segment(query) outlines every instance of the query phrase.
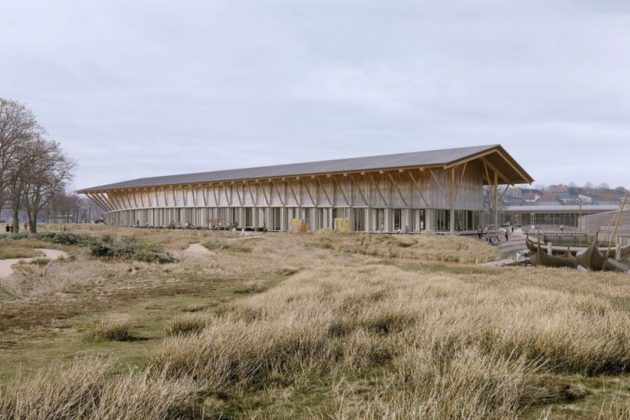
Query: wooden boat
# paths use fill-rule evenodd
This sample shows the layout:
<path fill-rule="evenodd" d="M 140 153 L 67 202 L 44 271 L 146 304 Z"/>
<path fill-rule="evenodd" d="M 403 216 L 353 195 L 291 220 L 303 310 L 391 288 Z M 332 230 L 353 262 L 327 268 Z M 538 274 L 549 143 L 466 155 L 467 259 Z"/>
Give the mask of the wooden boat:
<path fill-rule="evenodd" d="M 543 233 L 543 242 L 546 243 L 551 242 L 555 244 L 562 245 L 568 245 L 573 246 L 586 247 L 590 243 L 590 239 L 587 233 Z"/>
<path fill-rule="evenodd" d="M 587 249 L 577 254 L 576 257 L 577 262 L 582 266 L 592 271 L 600 271 L 603 269 L 605 262 L 605 258 L 600 251 L 598 244 L 598 235 L 596 234 L 593 241 Z"/>
<path fill-rule="evenodd" d="M 565 254 L 564 255 L 565 258 L 574 258 L 574 256 L 571 250 L 571 247 L 569 246 L 567 246 L 567 250 Z"/>
<path fill-rule="evenodd" d="M 531 258 L 533 265 L 540 265 L 548 267 L 552 267 L 561 268 L 561 267 L 576 268 L 578 267 L 578 263 L 571 253 L 569 248 L 567 249 L 567 253 L 563 256 L 550 255 L 542 249 L 539 241 L 536 252 Z"/>
<path fill-rule="evenodd" d="M 552 251 L 553 255 L 566 255 L 568 247 L 570 253 L 574 256 L 588 250 L 589 248 L 569 246 L 552 245 Z M 538 248 L 538 244 L 527 237 L 526 238 L 526 245 L 528 249 L 531 253 L 536 253 Z M 621 249 L 622 253 L 621 252 L 622 258 L 625 256 L 630 256 L 630 245 Z M 616 253 L 616 248 L 611 248 L 608 255 L 611 258 L 615 259 Z M 608 250 L 608 248 L 599 246 L 598 249 L 603 256 Z M 547 247 L 546 243 L 541 245 L 545 252 L 547 251 Z M 599 245 L 601 245 L 596 239 L 595 242 Z"/>
<path fill-rule="evenodd" d="M 537 252 L 537 248 L 533 241 L 532 242 L 529 238 L 529 235 L 527 235 L 526 238 L 526 245 L 529 251 L 534 252 L 534 253 Z"/>
<path fill-rule="evenodd" d="M 626 246 L 620 248 L 620 255 L 619 259 L 623 260 L 624 259 L 628 259 L 626 258 L 630 257 L 630 245 L 626 245 Z"/>

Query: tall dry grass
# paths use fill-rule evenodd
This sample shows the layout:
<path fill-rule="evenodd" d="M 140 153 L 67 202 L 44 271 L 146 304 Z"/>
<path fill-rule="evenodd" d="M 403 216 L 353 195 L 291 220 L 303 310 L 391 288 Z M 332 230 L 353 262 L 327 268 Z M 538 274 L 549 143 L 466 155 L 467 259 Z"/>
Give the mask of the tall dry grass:
<path fill-rule="evenodd" d="M 344 234 L 323 230 L 312 235 L 311 246 L 327 249 L 331 249 L 345 253 L 353 253 L 380 257 L 410 259 L 428 261 L 464 263 L 482 263 L 499 259 L 499 252 L 494 248 L 483 244 L 473 239 L 459 236 L 446 236 L 427 233 L 420 235 L 394 235 L 372 234 Z"/>
<path fill-rule="evenodd" d="M 9 386 L 0 389 L 0 418 L 44 420 L 49 419 L 75 419 L 79 418 L 118 419 L 149 419 L 185 418 L 195 414 L 190 411 L 191 403 L 199 389 L 191 380 L 184 378 L 173 380 L 159 374 L 151 375 L 146 372 L 132 372 L 115 376 L 115 366 L 112 360 L 90 357 L 65 365 L 61 365 L 44 370 L 32 376 L 19 378 Z"/>
<path fill-rule="evenodd" d="M 131 331 L 132 323 L 127 317 L 116 317 L 114 318 L 104 319 L 98 322 L 91 333 L 91 338 L 96 340 L 119 341 L 126 341 L 132 339 Z"/>
<path fill-rule="evenodd" d="M 468 239 L 421 236 L 338 235 L 332 232 L 297 236 L 275 235 L 246 239 L 221 235 L 212 240 L 252 249 L 246 254 L 218 248 L 206 265 L 185 260 L 167 269 L 167 279 L 194 275 L 209 277 L 241 274 L 255 285 L 262 271 L 284 280 L 272 289 L 242 289 L 248 293 L 261 292 L 233 302 L 212 313 L 198 313 L 176 317 L 165 326 L 170 335 L 150 352 L 143 372 L 116 374 L 110 365 L 83 380 L 73 376 L 74 365 L 67 368 L 67 376 L 57 379 L 45 372 L 4 388 L 0 397 L 0 418 L 21 413 L 22 417 L 43 418 L 64 412 L 83 417 L 125 418 L 127 412 L 139 418 L 183 417 L 274 417 L 482 419 L 513 419 L 525 417 L 531 408 L 588 395 L 561 378 L 630 373 L 630 285 L 624 276 L 607 273 L 584 273 L 546 269 L 510 269 L 501 271 L 460 264 L 430 264 L 425 261 L 480 262 L 494 257 L 494 250 Z M 137 277 L 126 265 L 97 264 L 100 272 L 81 285 L 95 289 L 112 280 L 103 274 L 108 272 L 124 287 L 149 287 L 160 278 L 155 271 Z M 627 404 L 611 400 L 601 407 L 600 418 L 606 419 L 627 413 Z M 73 263 L 53 265 L 51 278 L 63 279 L 58 270 L 76 274 L 81 269 Z M 42 407 L 36 407 L 36 394 L 49 395 L 55 387 L 62 392 L 45 398 Z M 22 291 L 24 296 L 35 296 L 36 288 Z M 141 272 L 156 269 L 141 265 Z M 155 401 L 164 398 L 162 406 Z"/>
<path fill-rule="evenodd" d="M 175 378 L 192 376 L 218 390 L 240 389 L 244 391 L 263 388 L 279 378 L 290 383 L 313 377 L 331 375 L 348 387 L 337 387 L 337 416 L 343 418 L 370 417 L 405 418 L 516 418 L 532 405 L 548 400 L 554 389 L 541 389 L 535 380 L 537 372 L 589 375 L 628 372 L 630 365 L 630 318 L 625 310 L 619 310 L 602 298 L 534 287 L 489 287 L 450 276 L 409 273 L 392 266 L 373 265 L 360 270 L 321 268 L 299 274 L 272 290 L 239 302 L 219 315 L 198 336 L 169 338 L 150 358 L 148 365 Z M 355 380 L 377 374 L 380 384 L 366 393 L 352 391 Z"/>
<path fill-rule="evenodd" d="M 17 246 L 13 244 L 5 244 L 6 240 L 0 240 L 0 260 L 9 259 L 34 258 L 43 256 L 43 253 L 36 251 L 32 248 L 28 246 Z"/>
<path fill-rule="evenodd" d="M 209 318 L 206 314 L 200 313 L 193 313 L 176 317 L 168 322 L 166 326 L 165 331 L 168 336 L 179 335 L 197 334 L 204 330 L 204 329 L 208 324 Z"/>

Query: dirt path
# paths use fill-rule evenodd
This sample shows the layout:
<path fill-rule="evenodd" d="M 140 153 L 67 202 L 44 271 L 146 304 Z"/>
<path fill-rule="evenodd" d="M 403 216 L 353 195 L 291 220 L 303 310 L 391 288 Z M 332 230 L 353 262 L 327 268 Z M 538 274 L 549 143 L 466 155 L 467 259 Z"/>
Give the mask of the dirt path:
<path fill-rule="evenodd" d="M 0 260 L 0 278 L 8 277 L 14 272 L 13 265 L 14 265 L 21 261 L 30 262 L 36 258 L 19 258 L 17 259 L 12 259 Z M 39 258 L 46 258 L 51 260 L 55 260 L 63 257 L 64 258 L 68 256 L 65 252 L 59 250 L 49 249 L 36 249 L 34 250 L 43 253 L 43 257 Z"/>
<path fill-rule="evenodd" d="M 183 251 L 184 253 L 185 254 L 199 256 L 212 256 L 217 255 L 199 243 L 194 243 L 196 244 L 191 244 L 187 249 Z"/>

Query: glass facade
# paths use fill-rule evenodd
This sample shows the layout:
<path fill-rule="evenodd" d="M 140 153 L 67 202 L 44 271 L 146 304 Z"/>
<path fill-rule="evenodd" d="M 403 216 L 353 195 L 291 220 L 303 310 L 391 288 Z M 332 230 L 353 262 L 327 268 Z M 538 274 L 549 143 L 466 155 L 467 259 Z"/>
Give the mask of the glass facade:
<path fill-rule="evenodd" d="M 450 210 L 439 209 L 435 211 L 435 231 L 442 232 L 450 231 Z"/>
<path fill-rule="evenodd" d="M 274 231 L 280 231 L 282 228 L 281 217 L 282 211 L 281 213 L 282 208 L 275 207 L 271 209 L 271 225 L 270 229 Z"/>
<path fill-rule="evenodd" d="M 471 210 L 455 210 L 455 231 L 470 231 L 477 230 L 480 225 L 481 227 L 480 218 L 480 212 Z"/>
<path fill-rule="evenodd" d="M 410 227 L 412 231 L 416 232 L 420 232 L 426 229 L 425 218 L 427 212 L 423 209 L 413 209 L 412 212 L 412 216 L 411 221 L 412 225 Z"/>
<path fill-rule="evenodd" d="M 517 213 L 513 214 L 504 214 L 502 218 L 503 223 L 512 223 L 516 225 L 526 226 L 535 225 L 562 226 L 577 227 L 580 215 L 577 213 Z"/>
<path fill-rule="evenodd" d="M 379 209 L 374 209 L 375 213 L 375 230 L 378 231 L 384 231 L 385 229 L 385 209 L 381 208 L 377 208 Z"/>
<path fill-rule="evenodd" d="M 400 209 L 393 209 L 393 227 L 394 231 L 401 231 L 403 227 L 402 224 L 402 210 Z"/>
<path fill-rule="evenodd" d="M 357 208 L 353 209 L 353 231 L 361 232 L 366 230 L 365 227 L 365 209 L 361 208 Z"/>
<path fill-rule="evenodd" d="M 253 209 L 251 208 L 244 208 L 244 212 L 245 216 L 244 225 L 246 227 L 252 227 L 253 225 Z"/>

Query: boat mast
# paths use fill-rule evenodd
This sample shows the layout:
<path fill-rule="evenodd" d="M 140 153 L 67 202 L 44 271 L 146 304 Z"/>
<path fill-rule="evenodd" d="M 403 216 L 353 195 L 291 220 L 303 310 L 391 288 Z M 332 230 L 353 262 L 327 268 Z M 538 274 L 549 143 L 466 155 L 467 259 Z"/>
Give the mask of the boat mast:
<path fill-rule="evenodd" d="M 622 200 L 618 216 L 616 221 L 615 226 L 612 237 L 609 240 L 608 248 L 605 255 L 604 262 L 602 269 L 604 271 L 612 245 L 612 242 L 617 240 L 616 239 L 619 225 L 621 221 L 625 207 L 628 196 L 628 191 L 626 190 L 623 200 Z"/>

